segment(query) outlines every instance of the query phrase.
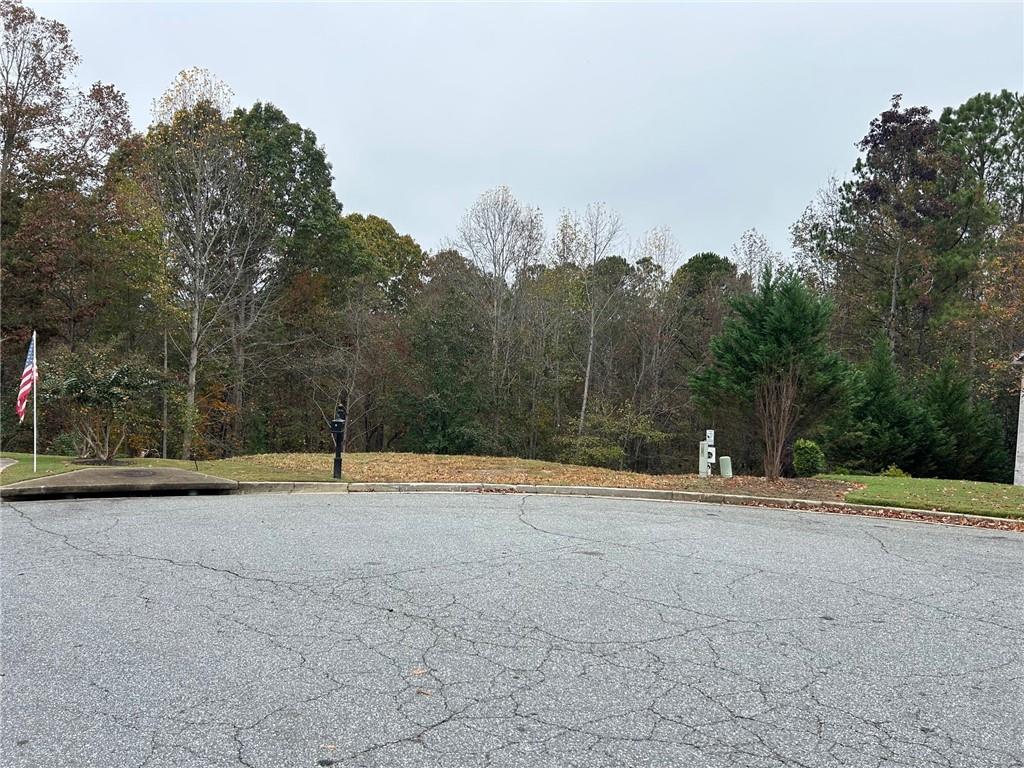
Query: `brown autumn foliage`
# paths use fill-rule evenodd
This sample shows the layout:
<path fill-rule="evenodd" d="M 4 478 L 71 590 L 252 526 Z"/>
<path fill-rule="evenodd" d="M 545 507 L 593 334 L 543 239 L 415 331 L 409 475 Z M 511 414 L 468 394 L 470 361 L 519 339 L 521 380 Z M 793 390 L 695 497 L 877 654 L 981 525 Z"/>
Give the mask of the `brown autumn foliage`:
<path fill-rule="evenodd" d="M 726 479 L 718 476 L 705 478 L 694 475 L 657 475 L 505 457 L 479 456 L 458 456 L 384 452 L 345 454 L 344 475 L 350 482 L 426 482 L 566 485 L 716 492 L 774 497 L 797 497 L 816 500 L 840 500 L 855 487 L 855 483 L 805 478 L 783 479 L 772 482 L 761 477 L 745 476 Z M 246 462 L 304 476 L 320 472 L 325 479 L 330 476 L 332 459 L 331 455 L 291 453 L 246 457 Z"/>

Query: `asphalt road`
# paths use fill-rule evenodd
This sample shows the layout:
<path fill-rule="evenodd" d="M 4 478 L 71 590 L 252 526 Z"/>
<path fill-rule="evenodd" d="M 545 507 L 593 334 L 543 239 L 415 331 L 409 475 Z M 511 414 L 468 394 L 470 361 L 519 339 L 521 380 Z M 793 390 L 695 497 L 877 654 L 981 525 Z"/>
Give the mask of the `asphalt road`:
<path fill-rule="evenodd" d="M 843 516 L 650 502 L 505 495 L 354 495 L 250 496 L 4 503 L 1 514 L 2 766 L 289 766 L 746 766 L 1024 766 L 1024 535 Z"/>

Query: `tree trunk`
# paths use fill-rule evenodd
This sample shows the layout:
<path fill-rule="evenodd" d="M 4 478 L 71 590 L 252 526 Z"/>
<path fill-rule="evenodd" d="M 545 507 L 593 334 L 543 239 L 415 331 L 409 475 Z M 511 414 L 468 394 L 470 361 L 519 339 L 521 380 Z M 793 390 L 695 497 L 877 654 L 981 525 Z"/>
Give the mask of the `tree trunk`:
<path fill-rule="evenodd" d="M 561 355 L 557 353 L 560 351 L 560 334 L 556 332 L 554 343 L 554 347 L 556 351 L 554 357 L 554 380 L 555 384 L 554 395 L 554 417 L 556 430 L 561 433 L 562 423 L 561 400 L 561 386 L 560 369 Z"/>
<path fill-rule="evenodd" d="M 163 337 L 163 368 L 164 380 L 162 390 L 162 440 L 161 457 L 165 459 L 168 458 L 167 438 L 168 438 L 168 404 L 167 385 L 168 363 L 168 334 L 165 326 Z"/>
<path fill-rule="evenodd" d="M 344 405 L 346 418 L 344 423 L 343 432 L 340 438 L 341 440 L 341 451 L 343 455 L 346 451 L 346 448 L 348 439 L 350 420 L 348 417 L 351 404 L 351 390 L 346 392 Z"/>
<path fill-rule="evenodd" d="M 784 463 L 786 446 L 791 437 L 797 421 L 796 404 L 796 373 L 791 370 L 777 378 L 761 383 L 755 399 L 755 406 L 762 433 L 762 441 L 764 449 L 764 475 L 767 480 L 774 481 L 780 477 Z"/>
<path fill-rule="evenodd" d="M 595 342 L 595 330 L 596 320 L 593 307 L 590 313 L 590 320 L 587 358 L 585 372 L 584 386 L 581 407 L 578 429 L 578 436 L 582 436 L 588 402 L 590 383 Z"/>
<path fill-rule="evenodd" d="M 199 349 L 200 319 L 199 306 L 198 302 L 193 304 L 191 321 L 186 404 L 186 421 L 182 444 L 181 458 L 188 461 L 191 457 L 195 416 L 196 390 Z"/>
<path fill-rule="evenodd" d="M 901 244 L 897 246 L 894 259 L 891 285 L 890 306 L 886 326 L 886 334 L 889 346 L 890 352 L 895 353 L 897 304 L 899 277 L 899 269 L 901 250 Z"/>
<path fill-rule="evenodd" d="M 245 358 L 244 346 L 237 333 L 232 340 L 232 352 L 234 360 L 235 375 L 232 396 L 234 412 L 232 427 L 232 441 L 234 451 L 240 450 L 243 436 L 243 398 Z"/>
<path fill-rule="evenodd" d="M 971 321 L 969 328 L 968 369 L 967 373 L 970 380 L 975 381 L 975 371 L 977 351 L 977 321 Z M 974 277 L 972 276 L 970 281 L 969 296 L 972 307 L 976 306 L 976 294 Z M 970 390 L 972 403 L 974 400 L 975 391 L 973 387 Z"/>
<path fill-rule="evenodd" d="M 492 339 L 491 362 L 491 374 L 492 396 L 496 405 L 499 386 L 498 375 L 498 364 L 500 344 L 501 323 L 500 312 L 500 297 L 496 292 L 492 299 Z"/>
<path fill-rule="evenodd" d="M 535 459 L 537 454 L 538 434 L 539 430 L 538 425 L 538 410 L 537 403 L 538 399 L 537 394 L 539 385 L 537 369 L 535 368 L 532 378 L 530 390 L 530 403 L 529 410 L 530 428 L 528 438 L 528 444 L 527 453 L 529 458 Z"/>
<path fill-rule="evenodd" d="M 775 423 L 775 419 L 771 405 L 763 396 L 758 404 L 759 418 L 762 423 L 762 437 L 764 452 L 764 475 L 767 480 L 774 481 L 778 479 L 781 473 L 782 443 L 778 436 Z"/>

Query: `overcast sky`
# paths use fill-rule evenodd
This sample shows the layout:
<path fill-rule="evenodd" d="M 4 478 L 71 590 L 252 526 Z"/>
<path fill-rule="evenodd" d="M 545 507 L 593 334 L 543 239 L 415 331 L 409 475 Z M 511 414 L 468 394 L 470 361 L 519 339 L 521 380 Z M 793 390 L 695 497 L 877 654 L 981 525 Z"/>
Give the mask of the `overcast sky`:
<path fill-rule="evenodd" d="M 78 80 L 111 82 L 127 94 L 137 129 L 149 124 L 151 104 L 181 69 L 195 65 L 209 68 L 233 88 L 238 106 L 269 100 L 317 135 L 334 167 L 336 191 L 347 212 L 378 213 L 431 250 L 454 231 L 462 213 L 484 189 L 506 183 L 521 200 L 542 207 L 550 231 L 560 210 L 601 200 L 618 210 L 633 237 L 658 224 L 670 226 L 686 255 L 705 249 L 727 254 L 744 230 L 756 226 L 779 249 L 789 251 L 788 228 L 830 174 L 846 174 L 856 158 L 855 143 L 894 93 L 938 112 L 981 91 L 1024 90 L 1024 4 L 732 4 L 392 5 L 205 3 L 123 4 L 30 2 L 39 13 L 67 23 L 82 58 Z"/>

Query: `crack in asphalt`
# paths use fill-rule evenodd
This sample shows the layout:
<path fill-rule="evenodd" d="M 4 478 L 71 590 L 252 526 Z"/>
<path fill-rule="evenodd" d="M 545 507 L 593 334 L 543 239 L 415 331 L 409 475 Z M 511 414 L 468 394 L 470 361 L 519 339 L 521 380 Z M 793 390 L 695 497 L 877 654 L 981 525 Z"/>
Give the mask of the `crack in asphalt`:
<path fill-rule="evenodd" d="M 772 557 L 755 563 L 727 537 L 739 535 L 718 517 L 700 521 L 720 532 L 713 540 L 686 515 L 634 531 L 646 515 L 638 505 L 597 502 L 593 519 L 577 513 L 590 502 L 529 501 L 526 495 L 489 501 L 486 512 L 457 515 L 452 525 L 493 516 L 499 532 L 482 550 L 405 565 L 401 548 L 390 569 L 351 561 L 357 549 L 338 541 L 351 565 L 313 570 L 293 561 L 223 563 L 226 553 L 188 560 L 172 553 L 179 545 L 145 535 L 146 523 L 128 507 L 100 516 L 63 517 L 44 506 L 5 504 L 38 538 L 6 529 L 3 558 L 21 570 L 3 567 L 3 642 L 8 647 L 34 629 L 11 618 L 27 582 L 52 595 L 49 540 L 67 551 L 58 566 L 94 586 L 95 610 L 132 629 L 138 661 L 65 622 L 63 630 L 84 642 L 52 648 L 65 664 L 47 667 L 4 654 L 2 714 L 22 732 L 63 717 L 71 738 L 101 729 L 127 740 L 116 762 L 146 768 L 175 765 L 310 766 L 475 765 L 612 766 L 673 764 L 719 766 L 936 766 L 1024 766 L 1021 741 L 993 736 L 991 720 L 1004 711 L 1003 728 L 1024 716 L 1021 610 L 1007 609 L 1005 597 L 1022 594 L 1005 571 L 980 569 L 949 579 L 934 556 L 910 557 L 914 539 L 903 538 L 900 549 L 865 526 L 843 530 L 864 561 L 854 579 Z M 38 764 L 37 739 L 27 735 L 18 746 L 5 736 L 0 748 L 16 766 Z M 898 648 L 916 633 L 936 658 L 903 658 Z M 163 654 L 194 644 L 196 657 L 172 656 L 183 669 L 162 670 Z M 950 655 L 948 635 L 970 644 L 981 633 L 986 644 Z M 35 694 L 39 687 L 63 693 L 59 704 Z M 530 547 L 535 536 L 557 540 L 557 546 Z M 628 508 L 631 527 L 623 530 L 617 508 Z M 988 540 L 987 547 L 1016 547 L 1016 540 Z M 414 534 L 402 540 L 411 553 L 420 552 Z M 921 582 L 899 584 L 910 566 Z M 1003 653 L 970 653 L 1000 643 Z M 665 525 L 681 528 L 679 536 L 665 537 Z M 948 712 L 950 697 L 966 707 Z M 108 666 L 89 673 L 89 660 Z M 764 552 L 782 545 L 765 539 Z M 210 542 L 215 554 L 228 540 Z M 139 686 L 140 673 L 156 684 Z M 580 552 L 580 543 L 602 547 Z"/>

